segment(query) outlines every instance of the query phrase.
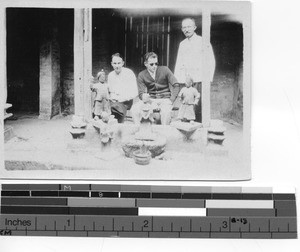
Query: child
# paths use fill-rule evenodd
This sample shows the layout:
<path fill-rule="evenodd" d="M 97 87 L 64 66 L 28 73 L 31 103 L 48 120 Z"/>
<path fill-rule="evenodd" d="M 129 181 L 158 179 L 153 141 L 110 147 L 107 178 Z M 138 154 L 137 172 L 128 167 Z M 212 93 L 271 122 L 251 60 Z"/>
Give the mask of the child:
<path fill-rule="evenodd" d="M 92 91 L 96 93 L 93 106 L 94 120 L 98 120 L 107 114 L 109 115 L 111 114 L 111 110 L 109 98 L 109 91 L 108 86 L 106 82 L 106 75 L 103 69 L 97 74 L 97 78 L 99 82 L 95 83 L 91 83 L 90 87 Z"/>
<path fill-rule="evenodd" d="M 153 118 L 153 108 L 151 104 L 150 95 L 145 93 L 142 97 L 143 105 L 141 107 L 141 116 L 140 121 L 148 121 L 152 123 L 154 119 Z"/>
<path fill-rule="evenodd" d="M 195 115 L 194 106 L 198 104 L 200 98 L 200 94 L 193 86 L 192 88 L 193 81 L 191 77 L 187 75 L 186 80 L 185 87 L 183 87 L 180 91 L 178 95 L 180 98 L 182 104 L 180 106 L 177 119 L 181 120 L 182 121 L 189 122 L 193 123 L 195 119 Z"/>
<path fill-rule="evenodd" d="M 153 117 L 153 108 L 151 104 L 151 102 L 150 95 L 145 93 L 145 94 L 142 95 L 142 100 L 143 102 L 140 109 L 141 109 L 140 114 L 140 124 L 139 131 L 135 133 L 135 139 L 140 140 L 145 140 L 152 141 L 155 139 L 155 135 L 152 132 L 152 128 L 151 126 L 154 120 Z"/>

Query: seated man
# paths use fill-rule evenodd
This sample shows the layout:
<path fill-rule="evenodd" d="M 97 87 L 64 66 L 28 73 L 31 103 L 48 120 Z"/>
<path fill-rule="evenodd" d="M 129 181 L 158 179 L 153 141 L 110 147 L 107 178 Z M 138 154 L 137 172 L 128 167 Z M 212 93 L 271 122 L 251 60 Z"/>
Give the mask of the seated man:
<path fill-rule="evenodd" d="M 126 116 L 127 110 L 131 109 L 132 104 L 133 102 L 133 98 L 137 97 L 138 94 L 136 78 L 132 70 L 128 69 L 129 68 L 123 67 L 124 63 L 123 59 L 119 53 L 117 53 L 112 55 L 112 60 L 111 64 L 115 71 L 110 72 L 108 76 L 108 80 L 107 81 L 110 94 L 111 106 L 111 111 L 119 123 L 123 123 Z"/>
<path fill-rule="evenodd" d="M 177 80 L 169 68 L 165 66 L 158 66 L 158 56 L 153 52 L 149 52 L 145 54 L 145 58 L 144 62 L 146 69 L 139 73 L 137 80 L 139 96 L 140 100 L 132 107 L 132 113 L 133 119 L 136 124 L 139 124 L 141 116 L 140 115 L 142 106 L 144 101 L 148 99 L 149 95 L 153 109 L 160 112 L 161 120 L 161 124 L 166 125 L 170 124 L 171 119 L 171 115 L 173 104 L 178 94 L 179 90 L 179 86 L 174 84 L 177 84 Z M 173 86 L 173 92 L 171 92 L 169 84 Z"/>

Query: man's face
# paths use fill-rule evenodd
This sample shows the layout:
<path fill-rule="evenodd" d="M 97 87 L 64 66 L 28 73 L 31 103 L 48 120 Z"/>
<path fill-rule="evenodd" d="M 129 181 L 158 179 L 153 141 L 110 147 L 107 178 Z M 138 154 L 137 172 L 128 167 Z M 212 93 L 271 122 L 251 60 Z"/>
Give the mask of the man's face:
<path fill-rule="evenodd" d="M 196 26 L 192 19 L 187 19 L 182 22 L 182 31 L 187 38 L 188 38 L 192 37 L 196 29 Z"/>
<path fill-rule="evenodd" d="M 118 75 L 122 70 L 122 68 L 124 64 L 124 62 L 122 58 L 115 56 L 112 59 L 112 60 L 111 64 L 114 69 L 114 70 Z"/>
<path fill-rule="evenodd" d="M 158 59 L 156 58 L 149 58 L 145 64 L 146 67 L 149 72 L 154 73 L 155 73 L 156 70 L 158 65 Z"/>

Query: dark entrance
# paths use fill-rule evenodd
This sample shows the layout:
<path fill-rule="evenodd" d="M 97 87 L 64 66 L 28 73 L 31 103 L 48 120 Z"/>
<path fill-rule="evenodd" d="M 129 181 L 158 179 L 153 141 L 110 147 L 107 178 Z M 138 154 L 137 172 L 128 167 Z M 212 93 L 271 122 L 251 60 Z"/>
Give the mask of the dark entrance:
<path fill-rule="evenodd" d="M 7 102 L 12 104 L 12 113 L 28 114 L 30 112 L 35 114 L 39 112 L 40 100 L 40 68 L 41 46 L 51 42 L 55 39 L 58 45 L 58 65 L 60 68 L 60 86 L 58 94 L 58 98 L 60 101 L 60 111 L 68 111 L 72 112 L 74 104 L 73 83 L 74 79 L 73 68 L 73 44 L 74 22 L 74 13 L 73 9 L 52 9 L 30 8 L 7 8 L 6 14 L 7 18 Z M 51 37 L 51 33 L 57 34 L 55 38 Z"/>
<path fill-rule="evenodd" d="M 12 111 L 15 112 L 24 111 L 39 112 L 39 31 L 39 22 L 36 21 L 39 19 L 39 13 L 33 9 L 28 9 L 8 8 L 7 11 L 7 92 L 8 90 L 7 102 L 13 104 Z"/>

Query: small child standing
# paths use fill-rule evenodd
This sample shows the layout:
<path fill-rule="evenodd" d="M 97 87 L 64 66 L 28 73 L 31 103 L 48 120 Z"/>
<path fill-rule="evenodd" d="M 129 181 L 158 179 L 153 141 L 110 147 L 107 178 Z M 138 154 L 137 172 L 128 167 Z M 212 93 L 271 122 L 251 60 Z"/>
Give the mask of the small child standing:
<path fill-rule="evenodd" d="M 192 87 L 193 81 L 191 77 L 187 75 L 186 80 L 185 87 L 183 87 L 180 91 L 178 95 L 180 98 L 182 104 L 180 106 L 177 119 L 181 120 L 182 121 L 189 122 L 193 123 L 195 119 L 195 113 L 194 106 L 198 104 L 200 98 L 200 94 L 197 90 L 196 88 Z"/>
<path fill-rule="evenodd" d="M 108 86 L 106 82 L 106 75 L 103 69 L 97 74 L 98 83 L 91 83 L 90 87 L 92 91 L 96 93 L 94 101 L 93 108 L 94 120 L 98 120 L 104 116 L 102 115 L 109 115 L 111 114 L 111 110 L 109 98 L 109 91 Z"/>

